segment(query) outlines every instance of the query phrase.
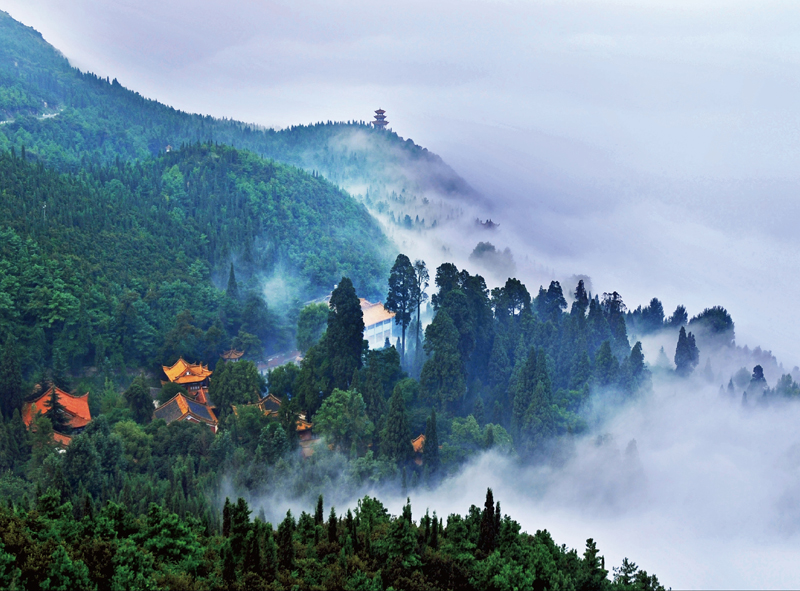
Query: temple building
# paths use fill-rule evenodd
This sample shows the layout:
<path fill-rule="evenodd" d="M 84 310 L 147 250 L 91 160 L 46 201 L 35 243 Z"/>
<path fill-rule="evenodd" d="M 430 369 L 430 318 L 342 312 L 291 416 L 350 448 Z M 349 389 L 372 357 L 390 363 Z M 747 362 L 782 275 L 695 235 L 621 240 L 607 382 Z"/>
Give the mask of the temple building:
<path fill-rule="evenodd" d="M 384 347 L 387 337 L 392 345 L 400 335 L 400 328 L 395 324 L 394 319 L 395 314 L 387 310 L 381 302 L 376 303 L 372 303 L 364 298 L 360 298 L 361 307 L 365 326 L 363 338 L 369 342 L 369 347 L 372 349 Z"/>
<path fill-rule="evenodd" d="M 163 419 L 167 424 L 177 421 L 184 420 L 206 425 L 216 433 L 218 429 L 218 420 L 212 408 L 205 404 L 199 402 L 179 393 L 167 402 L 161 405 L 154 411 L 153 419 Z"/>
<path fill-rule="evenodd" d="M 164 372 L 170 382 L 176 383 L 186 388 L 188 394 L 198 402 L 202 404 L 208 404 L 207 392 L 208 393 L 209 378 L 213 372 L 208 367 L 201 364 L 192 364 L 188 363 L 181 357 L 173 366 L 162 366 Z"/>
<path fill-rule="evenodd" d="M 75 396 L 64 391 L 53 385 L 36 399 L 23 405 L 22 416 L 24 424 L 29 428 L 37 413 L 45 414 L 48 410 L 46 405 L 54 390 L 69 419 L 69 424 L 73 435 L 80 433 L 92 419 L 88 403 L 88 392 L 82 396 Z M 54 439 L 61 444 L 67 446 L 71 441 L 71 436 L 60 433 L 54 431 Z"/>
<path fill-rule="evenodd" d="M 376 129 L 385 129 L 389 122 L 385 118 L 385 110 L 379 108 L 379 109 L 375 111 L 375 119 L 372 123 Z"/>

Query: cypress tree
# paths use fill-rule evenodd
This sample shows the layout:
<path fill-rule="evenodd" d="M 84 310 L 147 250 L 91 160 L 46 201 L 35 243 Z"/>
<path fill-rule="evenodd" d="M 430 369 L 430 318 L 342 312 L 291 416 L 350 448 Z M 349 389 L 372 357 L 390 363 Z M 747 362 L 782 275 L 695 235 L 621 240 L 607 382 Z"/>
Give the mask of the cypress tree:
<path fill-rule="evenodd" d="M 485 502 L 485 506 L 482 514 L 478 542 L 478 548 L 489 555 L 495 548 L 496 529 L 495 508 L 493 497 L 492 489 L 488 487 Z"/>
<path fill-rule="evenodd" d="M 318 498 L 315 513 L 315 525 L 320 525 L 324 522 L 323 501 L 323 496 L 320 494 Z"/>
<path fill-rule="evenodd" d="M 699 351 L 696 345 L 694 335 L 690 332 L 687 334 L 685 327 L 681 326 L 674 359 L 676 366 L 676 373 L 684 377 L 690 375 L 699 362 Z"/>
<path fill-rule="evenodd" d="M 67 434 L 71 433 L 70 420 L 65 408 L 60 401 L 60 396 L 55 385 L 51 389 L 50 395 L 45 404 L 46 411 L 44 414 L 50 421 L 54 431 L 61 433 Z"/>
<path fill-rule="evenodd" d="M 222 532 L 223 537 L 227 537 L 230 535 L 231 525 L 231 506 L 230 499 L 226 497 L 223 509 L 223 513 Z"/>
<path fill-rule="evenodd" d="M 428 469 L 430 474 L 434 474 L 438 471 L 440 463 L 439 454 L 439 447 L 437 430 L 435 409 L 432 409 L 431 416 L 427 419 L 425 438 L 425 443 L 423 449 L 423 458 L 424 464 Z"/>
<path fill-rule="evenodd" d="M 332 379 L 331 390 L 335 388 L 347 390 L 355 370 L 361 368 L 364 345 L 363 335 L 364 329 L 363 313 L 359 299 L 349 278 L 343 277 L 337 287 L 332 293 L 330 303 L 331 309 L 329 313 L 325 341 Z"/>
<path fill-rule="evenodd" d="M 239 295 L 238 284 L 235 275 L 234 266 L 231 262 L 230 268 L 229 277 L 226 289 L 226 296 L 235 301 L 239 301 Z"/>
<path fill-rule="evenodd" d="M 429 544 L 432 549 L 436 550 L 438 547 L 439 529 L 439 525 L 436 512 L 434 510 L 433 517 L 433 521 L 431 533 L 430 540 Z"/>
<path fill-rule="evenodd" d="M 22 391 L 22 375 L 21 368 L 17 352 L 17 346 L 10 335 L 5 342 L 0 360 L 0 413 L 7 419 L 11 418 L 15 409 L 19 409 L 22 405 L 23 400 Z"/>
<path fill-rule="evenodd" d="M 395 313 L 395 324 L 401 325 L 401 345 L 400 350 L 402 358 L 405 362 L 406 338 L 406 331 L 413 311 L 416 306 L 416 300 L 415 293 L 417 284 L 415 270 L 409 258 L 403 254 L 399 254 L 391 270 L 388 282 L 389 288 L 385 304 L 386 309 Z"/>
<path fill-rule="evenodd" d="M 291 511 L 287 511 L 286 517 L 279 526 L 277 534 L 278 556 L 279 565 L 281 569 L 291 571 L 294 567 L 295 553 L 294 549 L 293 538 L 295 527 L 295 523 Z"/>
<path fill-rule="evenodd" d="M 386 423 L 381 436 L 381 452 L 386 458 L 399 464 L 403 464 L 413 457 L 413 448 L 411 444 L 411 436 L 406 413 L 404 396 L 399 387 L 396 387 L 389 402 L 389 411 L 386 418 Z"/>
<path fill-rule="evenodd" d="M 328 541 L 332 544 L 337 542 L 338 538 L 338 528 L 337 526 L 338 522 L 334 506 L 332 507 L 329 515 L 328 524 Z"/>

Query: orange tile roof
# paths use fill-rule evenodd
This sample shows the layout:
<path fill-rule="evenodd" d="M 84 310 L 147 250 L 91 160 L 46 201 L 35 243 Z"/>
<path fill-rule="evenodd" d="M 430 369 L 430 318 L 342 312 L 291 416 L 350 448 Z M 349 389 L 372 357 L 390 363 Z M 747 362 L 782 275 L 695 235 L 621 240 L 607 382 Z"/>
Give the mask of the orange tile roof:
<path fill-rule="evenodd" d="M 29 427 L 37 412 L 44 414 L 47 410 L 46 403 L 55 388 L 60 402 L 65 409 L 70 418 L 70 426 L 74 429 L 78 429 L 86 426 L 91 420 L 91 415 L 88 404 L 88 392 L 82 396 L 75 396 L 68 393 L 53 385 L 34 401 L 26 402 L 23 406 L 22 417 L 26 426 Z"/>
<path fill-rule="evenodd" d="M 64 446 L 68 446 L 71 442 L 71 437 L 54 431 L 53 436 L 55 441 L 60 444 Z"/>
<path fill-rule="evenodd" d="M 415 453 L 421 453 L 424 447 L 425 439 L 424 433 L 420 435 L 411 441 L 413 449 Z"/>
<path fill-rule="evenodd" d="M 223 352 L 221 355 L 222 358 L 228 360 L 237 360 L 244 355 L 244 351 L 234 349 L 230 349 L 230 350 Z"/>
<path fill-rule="evenodd" d="M 386 310 L 381 302 L 375 303 L 370 302 L 364 298 L 360 298 L 360 301 L 363 314 L 363 317 L 365 328 L 383 321 L 394 318 L 395 313 Z"/>
<path fill-rule="evenodd" d="M 213 373 L 208 367 L 201 364 L 193 364 L 187 363 L 182 357 L 172 366 L 162 366 L 164 372 L 171 382 L 182 383 L 187 383 L 196 382 L 208 377 Z"/>

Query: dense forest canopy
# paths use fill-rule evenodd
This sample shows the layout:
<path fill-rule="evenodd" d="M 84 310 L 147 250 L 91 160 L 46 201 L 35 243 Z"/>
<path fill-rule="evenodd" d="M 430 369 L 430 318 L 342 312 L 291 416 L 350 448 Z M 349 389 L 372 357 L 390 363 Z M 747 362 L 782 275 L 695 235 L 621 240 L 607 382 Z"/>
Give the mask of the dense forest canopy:
<path fill-rule="evenodd" d="M 132 164 L 89 165 L 78 173 L 61 173 L 28 161 L 26 151 L 0 154 L 0 203 L 7 214 L 3 221 L 1 283 L 3 333 L 15 335 L 28 365 L 37 366 L 59 357 L 70 366 L 99 365 L 108 357 L 115 366 L 170 362 L 182 354 L 213 361 L 241 330 L 273 346 L 289 346 L 293 329 L 281 329 L 278 318 L 268 315 L 260 282 L 276 273 L 294 279 L 296 298 L 326 292 L 343 273 L 353 277 L 362 292 L 373 297 L 381 291 L 388 244 L 368 211 L 322 178 L 227 147 L 198 144 Z M 245 284 L 240 297 L 227 297 L 211 280 L 223 285 L 233 260 Z"/>

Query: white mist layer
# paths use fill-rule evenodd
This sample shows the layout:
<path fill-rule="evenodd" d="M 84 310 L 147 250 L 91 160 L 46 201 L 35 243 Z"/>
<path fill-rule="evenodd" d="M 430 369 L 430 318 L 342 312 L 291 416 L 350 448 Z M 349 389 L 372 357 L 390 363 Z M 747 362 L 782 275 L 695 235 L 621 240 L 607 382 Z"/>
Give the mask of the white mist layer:
<path fill-rule="evenodd" d="M 672 588 L 796 588 L 800 575 L 800 504 L 800 406 L 791 404 L 763 407 L 742 405 L 739 398 L 720 397 L 716 388 L 664 381 L 650 395 L 624 408 L 601 430 L 612 438 L 599 446 L 596 437 L 587 437 L 576 445 L 573 456 L 562 468 L 524 468 L 518 462 L 488 452 L 436 489 L 411 494 L 415 520 L 428 508 L 442 516 L 455 512 L 464 514 L 472 503 L 482 507 L 486 487 L 491 487 L 505 514 L 520 522 L 527 532 L 549 529 L 557 543 L 564 543 L 582 553 L 586 538 L 595 538 L 610 570 L 626 556 Z M 635 439 L 639 460 L 625 451 L 630 439 Z M 395 498 L 389 504 L 393 514 L 399 514 L 403 499 Z"/>

